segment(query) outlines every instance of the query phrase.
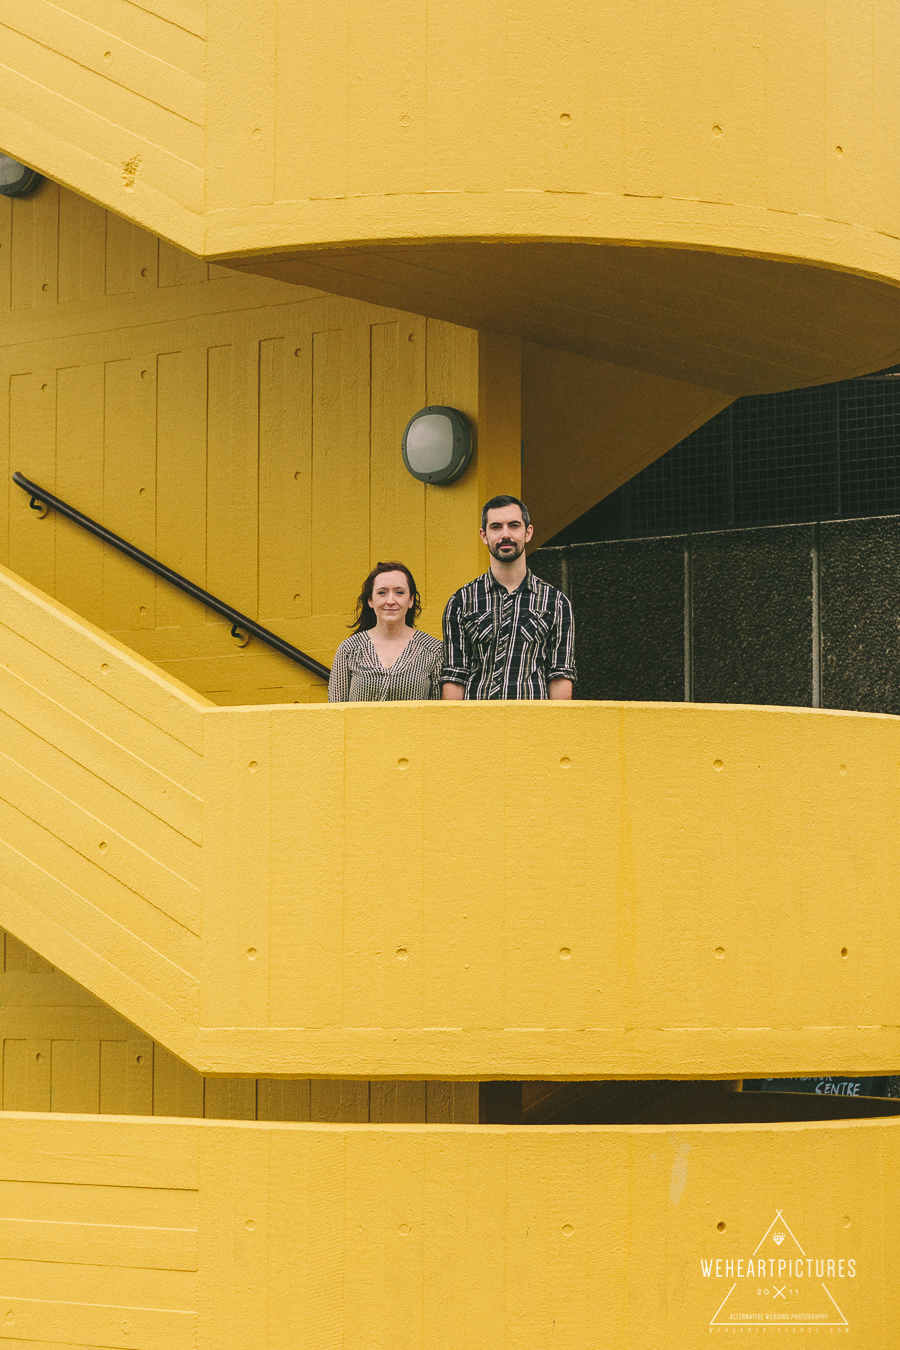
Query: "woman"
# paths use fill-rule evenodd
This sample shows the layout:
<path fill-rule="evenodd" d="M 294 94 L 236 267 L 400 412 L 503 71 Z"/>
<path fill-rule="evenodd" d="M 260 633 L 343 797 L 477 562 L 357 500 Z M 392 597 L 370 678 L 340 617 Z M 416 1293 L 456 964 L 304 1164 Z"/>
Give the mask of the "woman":
<path fill-rule="evenodd" d="M 421 601 L 413 576 L 407 567 L 397 562 L 379 562 L 365 580 L 357 604 L 353 635 L 340 644 L 335 655 L 328 687 L 329 702 L 416 700 L 440 698 L 439 678 L 442 662 L 442 643 L 413 626 L 421 610 Z"/>

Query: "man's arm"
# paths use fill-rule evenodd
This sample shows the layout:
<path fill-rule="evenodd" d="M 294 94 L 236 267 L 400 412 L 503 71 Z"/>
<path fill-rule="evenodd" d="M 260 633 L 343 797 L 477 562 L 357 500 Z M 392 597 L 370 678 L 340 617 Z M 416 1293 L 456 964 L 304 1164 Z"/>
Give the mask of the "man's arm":
<path fill-rule="evenodd" d="M 573 696 L 573 680 L 566 678 L 557 678 L 550 681 L 548 685 L 549 698 L 552 700 L 571 700 Z"/>
<path fill-rule="evenodd" d="M 574 660 L 574 621 L 571 603 L 563 592 L 557 592 L 554 621 L 549 639 L 548 662 L 548 697 L 555 700 L 572 700 L 576 670 Z"/>
<path fill-rule="evenodd" d="M 461 606 L 458 593 L 455 593 L 447 603 L 443 617 L 444 661 L 441 679 L 441 701 L 459 701 L 465 698 L 465 685 L 470 669 L 470 658 L 466 636 L 461 620 Z"/>

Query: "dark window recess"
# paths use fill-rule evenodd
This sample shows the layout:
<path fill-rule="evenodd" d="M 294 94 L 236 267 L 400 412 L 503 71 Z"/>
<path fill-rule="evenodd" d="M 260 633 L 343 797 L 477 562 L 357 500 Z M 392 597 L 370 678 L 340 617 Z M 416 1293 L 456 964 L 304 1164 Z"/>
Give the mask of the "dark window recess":
<path fill-rule="evenodd" d="M 865 516 L 900 513 L 900 366 L 872 376 L 783 393 L 744 397 L 730 406 L 548 542 L 553 545 Z"/>

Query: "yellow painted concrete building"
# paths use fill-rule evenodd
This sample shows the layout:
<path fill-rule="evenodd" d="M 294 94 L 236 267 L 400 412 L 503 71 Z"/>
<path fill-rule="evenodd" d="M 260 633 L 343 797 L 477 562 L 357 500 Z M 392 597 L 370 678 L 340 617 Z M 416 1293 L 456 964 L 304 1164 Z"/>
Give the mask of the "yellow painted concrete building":
<path fill-rule="evenodd" d="M 525 494 L 545 540 L 739 395 L 841 379 L 900 361 L 900 9 L 888 0 L 681 0 L 416 3 L 412 0 L 141 0 L 0 0 L 0 151 L 48 176 L 32 196 L 0 200 L 0 951 L 0 1343 L 16 1350 L 68 1347 L 460 1350 L 467 1347 L 692 1350 L 713 1335 L 840 1335 L 865 1350 L 900 1346 L 900 1123 L 877 1104 L 766 1111 L 729 1089 L 741 1078 L 900 1070 L 900 993 L 896 980 L 900 736 L 896 719 L 848 710 L 580 703 L 325 705 L 323 682 L 82 532 L 11 483 L 18 471 L 327 665 L 345 631 L 361 578 L 378 557 L 401 556 L 418 576 L 433 634 L 449 593 L 486 566 L 476 535 L 479 505 L 495 491 Z M 458 407 L 477 429 L 474 464 L 448 488 L 417 483 L 402 466 L 399 439 L 412 413 L 434 403 Z"/>

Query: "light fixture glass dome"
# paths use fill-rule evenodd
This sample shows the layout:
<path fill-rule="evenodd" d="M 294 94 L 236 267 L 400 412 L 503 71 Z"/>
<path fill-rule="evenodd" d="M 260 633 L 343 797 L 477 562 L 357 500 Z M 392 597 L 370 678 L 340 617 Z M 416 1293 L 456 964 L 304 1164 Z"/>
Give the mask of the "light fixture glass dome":
<path fill-rule="evenodd" d="M 425 413 L 413 421 L 408 433 L 406 447 L 410 466 L 422 473 L 435 473 L 446 469 L 453 459 L 454 431 L 452 420 L 442 413 Z"/>
<path fill-rule="evenodd" d="M 34 170 L 6 155 L 0 154 L 0 194 L 9 197 L 19 197 L 24 196 L 35 190 L 43 180 L 41 175 Z"/>
<path fill-rule="evenodd" d="M 473 445 L 472 430 L 467 418 L 456 409 L 442 406 L 432 406 L 421 410 L 410 420 L 403 434 L 402 450 L 405 467 L 417 480 L 436 485 L 448 484 L 460 477 L 470 462 Z"/>

